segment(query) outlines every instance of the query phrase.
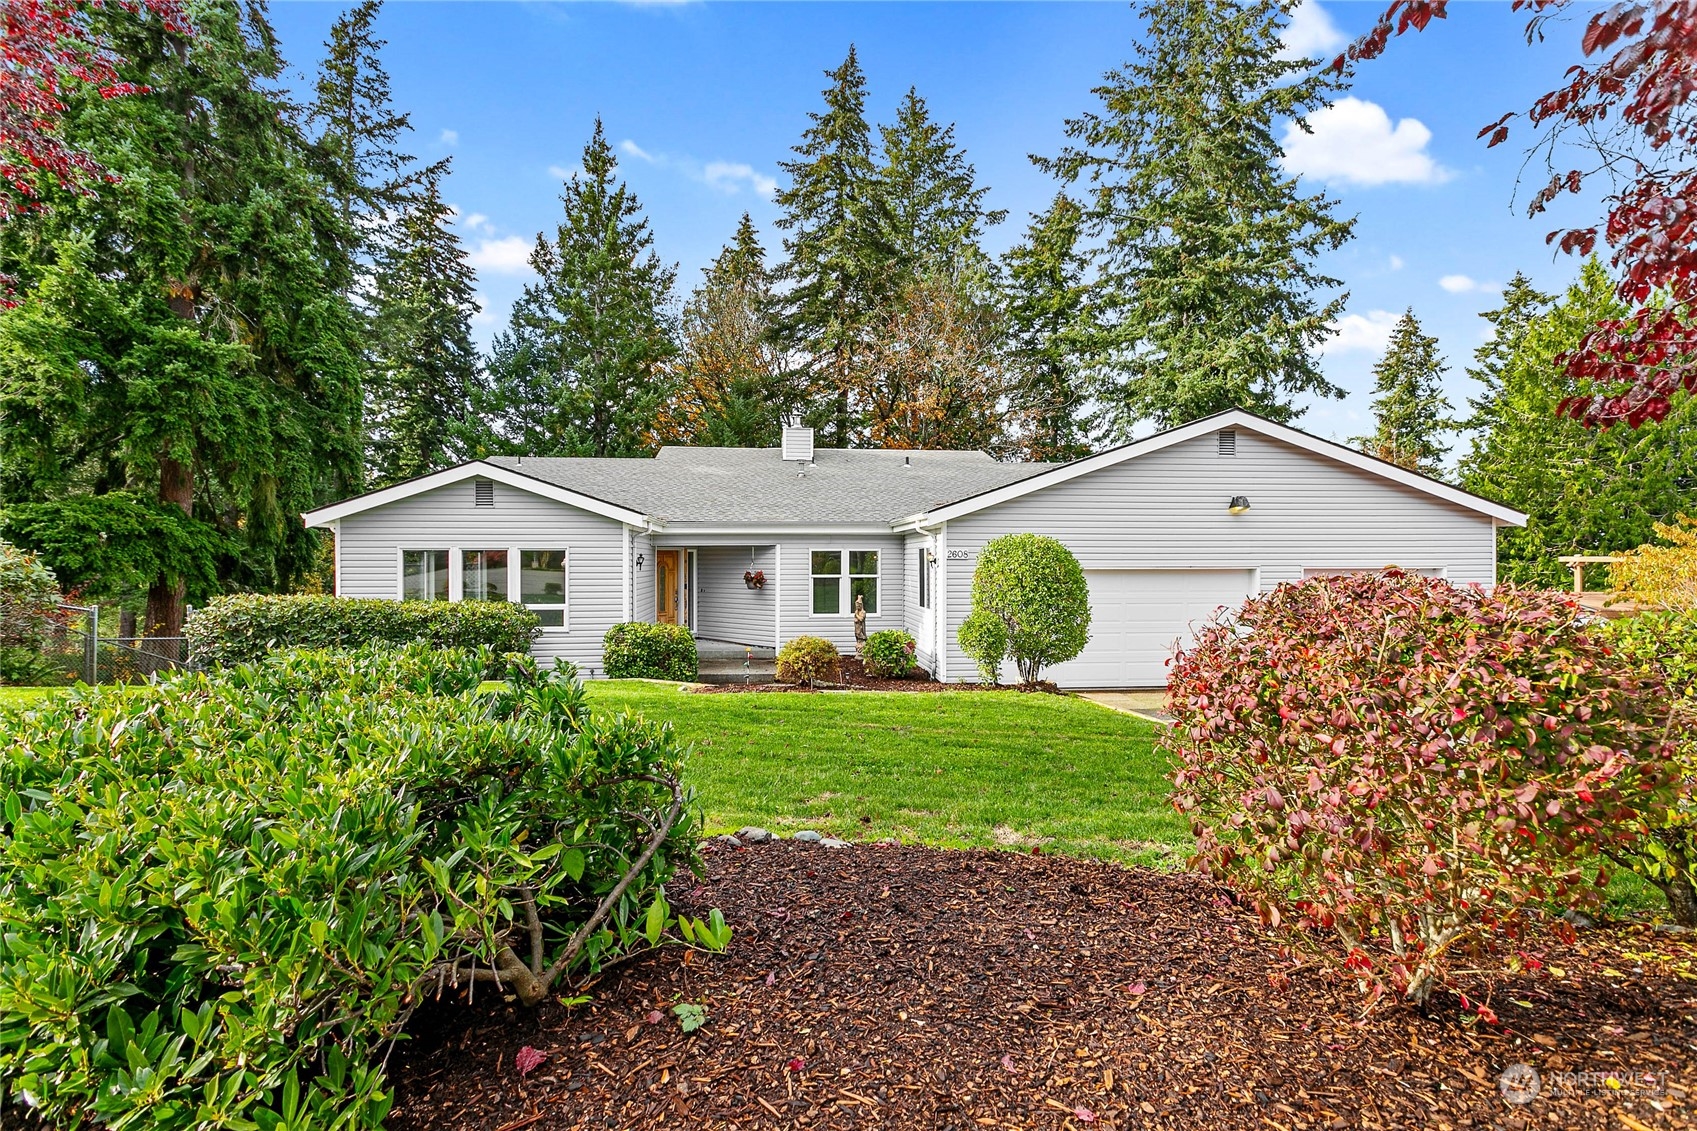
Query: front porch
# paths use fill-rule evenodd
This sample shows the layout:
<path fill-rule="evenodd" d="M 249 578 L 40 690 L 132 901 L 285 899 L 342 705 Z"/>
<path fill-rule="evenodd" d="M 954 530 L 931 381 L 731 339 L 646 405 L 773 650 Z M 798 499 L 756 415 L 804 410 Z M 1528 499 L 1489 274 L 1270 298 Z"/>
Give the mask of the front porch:
<path fill-rule="evenodd" d="M 699 682 L 711 684 L 771 683 L 775 681 L 775 650 L 770 647 L 759 647 L 724 641 L 698 638 L 696 642 L 699 661 Z"/>

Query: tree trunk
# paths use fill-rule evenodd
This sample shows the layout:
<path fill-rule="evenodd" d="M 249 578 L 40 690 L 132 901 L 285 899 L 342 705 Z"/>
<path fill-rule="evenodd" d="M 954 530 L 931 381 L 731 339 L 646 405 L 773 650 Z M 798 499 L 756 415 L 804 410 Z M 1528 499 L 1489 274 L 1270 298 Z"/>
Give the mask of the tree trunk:
<path fill-rule="evenodd" d="M 151 637 L 181 637 L 185 612 L 185 583 L 180 579 L 174 582 L 162 572 L 149 587 L 145 617 L 145 634 Z M 170 456 L 161 456 L 159 498 L 161 502 L 178 506 L 187 516 L 193 513 L 193 478 L 191 468 Z"/>
<path fill-rule="evenodd" d="M 127 639 L 134 638 L 137 634 L 137 615 L 135 610 L 131 608 L 120 609 L 118 636 Z"/>
<path fill-rule="evenodd" d="M 1671 915 L 1677 924 L 1686 927 L 1697 927 L 1697 885 L 1694 885 L 1689 872 L 1682 869 L 1676 872 L 1673 878 L 1661 886 L 1667 898 Z"/>

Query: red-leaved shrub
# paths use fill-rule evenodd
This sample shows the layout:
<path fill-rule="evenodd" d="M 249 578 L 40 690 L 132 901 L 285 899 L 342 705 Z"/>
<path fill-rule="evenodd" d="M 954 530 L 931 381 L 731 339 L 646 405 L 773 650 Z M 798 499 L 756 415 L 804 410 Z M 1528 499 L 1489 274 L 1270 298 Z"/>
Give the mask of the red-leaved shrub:
<path fill-rule="evenodd" d="M 1670 764 L 1661 689 L 1614 655 L 1576 606 L 1558 595 L 1511 589 L 1489 592 L 1391 571 L 1384 574 L 1321 578 L 1283 586 L 1209 625 L 1175 661 L 1168 689 L 1176 807 L 1191 816 L 1199 847 L 1195 865 L 1238 886 L 1270 924 L 1289 923 L 1321 957 L 1347 969 L 1375 998 L 1387 990 L 1422 1002 L 1461 953 L 1480 958 L 1520 932 L 1534 906 L 1588 907 L 1606 883 L 1600 853 L 1628 847 L 1684 787 Z"/>

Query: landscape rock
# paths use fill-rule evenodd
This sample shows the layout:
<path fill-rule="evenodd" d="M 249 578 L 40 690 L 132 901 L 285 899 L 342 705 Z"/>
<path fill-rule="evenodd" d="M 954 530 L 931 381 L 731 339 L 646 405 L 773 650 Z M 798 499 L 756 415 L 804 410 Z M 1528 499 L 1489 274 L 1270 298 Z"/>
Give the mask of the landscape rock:
<path fill-rule="evenodd" d="M 726 834 L 716 839 L 720 844 L 731 848 L 742 847 L 743 841 L 733 834 Z"/>
<path fill-rule="evenodd" d="M 819 832 L 811 830 L 804 830 L 794 834 L 793 839 L 806 842 L 819 842 L 824 839 Z"/>
<path fill-rule="evenodd" d="M 753 845 L 769 843 L 777 839 L 775 835 L 766 829 L 756 826 L 747 826 L 740 829 L 734 835 L 741 843 Z"/>
<path fill-rule="evenodd" d="M 822 838 L 819 843 L 822 847 L 829 848 L 843 848 L 850 847 L 849 842 L 836 838 Z"/>
<path fill-rule="evenodd" d="M 1576 929 L 1589 929 L 1595 926 L 1593 920 L 1576 910 L 1570 909 L 1563 913 L 1561 917 Z"/>

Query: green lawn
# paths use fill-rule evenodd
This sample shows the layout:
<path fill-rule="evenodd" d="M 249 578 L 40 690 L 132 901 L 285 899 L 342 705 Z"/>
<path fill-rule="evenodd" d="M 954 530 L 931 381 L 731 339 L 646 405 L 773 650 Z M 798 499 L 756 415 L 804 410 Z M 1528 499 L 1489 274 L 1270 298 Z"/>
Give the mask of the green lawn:
<path fill-rule="evenodd" d="M 28 706 L 52 695 L 63 693 L 66 689 L 61 687 L 5 686 L 0 686 L 0 709 Z"/>
<path fill-rule="evenodd" d="M 693 748 L 685 778 L 698 792 L 712 832 L 755 823 L 783 834 L 806 828 L 861 841 L 891 836 L 934 845 L 1028 847 L 1129 862 L 1172 862 L 1189 848 L 1188 828 L 1167 803 L 1166 762 L 1153 748 L 1155 725 L 1078 699 L 1004 692 L 794 694 L 788 693 L 690 694 L 657 682 L 607 681 L 587 685 L 597 709 L 626 709 L 669 722 Z"/>

